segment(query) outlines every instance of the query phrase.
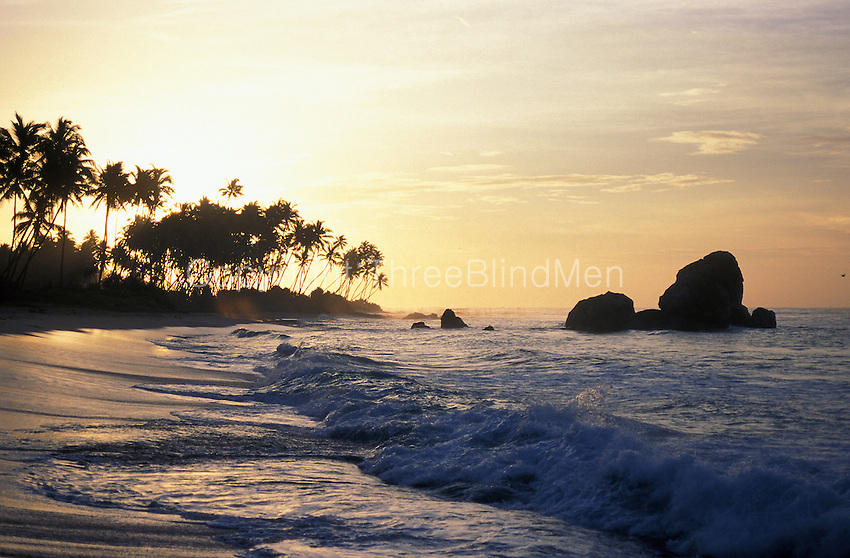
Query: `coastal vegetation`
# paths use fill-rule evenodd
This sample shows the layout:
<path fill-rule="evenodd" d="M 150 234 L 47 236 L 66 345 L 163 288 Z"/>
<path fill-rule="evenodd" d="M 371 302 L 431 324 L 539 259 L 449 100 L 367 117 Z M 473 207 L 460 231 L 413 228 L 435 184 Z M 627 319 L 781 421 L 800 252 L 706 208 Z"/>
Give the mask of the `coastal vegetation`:
<path fill-rule="evenodd" d="M 228 180 L 217 192 L 224 203 L 218 203 L 205 196 L 195 203 L 184 203 L 165 209 L 175 190 L 169 170 L 157 167 L 127 169 L 123 161 L 108 162 L 102 167 L 95 164 L 81 134 L 79 125 L 60 117 L 55 124 L 27 122 L 17 113 L 9 128 L 0 128 L 0 196 L 12 204 L 12 236 L 0 248 L 0 287 L 6 299 L 35 291 L 72 292 L 81 288 L 100 293 L 124 289 L 158 291 L 172 301 L 203 301 L 203 309 L 210 309 L 218 298 L 233 303 L 238 292 L 263 305 L 292 307 L 300 311 L 350 311 L 378 309 L 367 301 L 388 283 L 381 269 L 383 257 L 379 249 L 367 240 L 351 246 L 344 235 L 335 236 L 323 220 L 306 221 L 292 202 L 281 199 L 264 207 L 255 200 L 234 208 L 230 205 L 245 194 L 239 179 Z M 87 204 L 94 211 L 104 210 L 103 236 L 91 229 L 78 246 L 66 227 L 68 206 Z M 109 244 L 110 216 L 133 214 L 132 219 Z"/>

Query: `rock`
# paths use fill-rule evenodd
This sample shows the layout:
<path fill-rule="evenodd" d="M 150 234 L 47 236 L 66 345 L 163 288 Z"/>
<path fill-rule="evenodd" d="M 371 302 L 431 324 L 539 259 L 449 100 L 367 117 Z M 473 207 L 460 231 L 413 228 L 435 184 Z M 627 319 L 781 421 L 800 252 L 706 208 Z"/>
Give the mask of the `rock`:
<path fill-rule="evenodd" d="M 440 318 L 436 313 L 432 313 L 427 315 L 419 312 L 414 312 L 407 315 L 404 319 L 424 320 L 427 319 L 433 319 L 435 320 Z"/>
<path fill-rule="evenodd" d="M 732 309 L 730 320 L 730 324 L 736 326 L 748 326 L 751 320 L 751 317 L 747 307 L 742 304 L 735 306 Z"/>
<path fill-rule="evenodd" d="M 469 327 L 463 321 L 460 317 L 456 316 L 452 309 L 446 309 L 440 318 L 441 322 L 441 328 L 446 329 L 462 328 Z"/>
<path fill-rule="evenodd" d="M 485 331 L 493 331 L 496 329 L 491 325 L 489 325 L 482 329 Z"/>
<path fill-rule="evenodd" d="M 659 297 L 659 309 L 645 310 L 635 313 L 633 301 L 624 294 L 610 292 L 580 301 L 568 315 L 565 325 L 567 329 L 591 332 L 609 332 L 627 329 L 648 330 L 670 329 L 690 331 L 724 329 L 731 325 L 758 328 L 776 328 L 775 312 L 759 307 L 751 314 L 743 303 L 743 276 L 735 257 L 727 251 L 716 251 L 680 269 L 674 283 Z"/>
<path fill-rule="evenodd" d="M 630 321 L 635 314 L 633 301 L 625 294 L 610 292 L 579 301 L 570 312 L 565 323 L 565 327 L 572 330 L 598 333 L 618 331 L 628 329 Z"/>
<path fill-rule="evenodd" d="M 743 294 L 743 277 L 735 258 L 731 253 L 724 251 L 716 251 L 699 260 L 687 265 L 677 273 L 676 280 L 662 295 L 659 300 L 659 307 L 672 329 L 689 330 L 721 329 L 729 326 L 735 317 L 741 315 L 740 310 Z"/>
<path fill-rule="evenodd" d="M 412 324 L 411 329 L 429 329 L 431 328 L 422 321 L 420 321 Z"/>
<path fill-rule="evenodd" d="M 756 328 L 762 328 L 769 329 L 776 328 L 776 319 L 775 312 L 758 306 L 753 312 L 747 325 L 747 327 Z"/>
<path fill-rule="evenodd" d="M 637 330 L 656 330 L 667 329 L 667 322 L 661 310 L 657 309 L 647 309 L 635 313 L 629 321 L 629 328 Z"/>

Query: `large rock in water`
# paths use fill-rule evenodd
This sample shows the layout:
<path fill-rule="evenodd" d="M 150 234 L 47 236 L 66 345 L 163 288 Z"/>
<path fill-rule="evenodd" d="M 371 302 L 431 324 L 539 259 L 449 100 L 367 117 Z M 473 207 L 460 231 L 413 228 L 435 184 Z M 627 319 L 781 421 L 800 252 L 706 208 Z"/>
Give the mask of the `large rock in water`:
<path fill-rule="evenodd" d="M 599 333 L 619 331 L 628 329 L 631 321 L 635 313 L 633 301 L 625 294 L 610 292 L 579 301 L 569 313 L 565 323 L 565 327 L 572 330 Z"/>
<path fill-rule="evenodd" d="M 454 311 L 450 309 L 446 309 L 440 318 L 441 322 L 441 328 L 448 329 L 459 328 L 463 328 L 468 327 L 461 318 L 455 315 Z"/>
<path fill-rule="evenodd" d="M 730 252 L 718 251 L 687 265 L 677 273 L 676 280 L 662 295 L 659 300 L 659 306 L 669 327 L 674 329 L 691 330 L 720 329 L 744 321 L 744 314 L 749 318 L 749 314 L 742 304 L 743 292 L 743 277 L 735 257 Z"/>

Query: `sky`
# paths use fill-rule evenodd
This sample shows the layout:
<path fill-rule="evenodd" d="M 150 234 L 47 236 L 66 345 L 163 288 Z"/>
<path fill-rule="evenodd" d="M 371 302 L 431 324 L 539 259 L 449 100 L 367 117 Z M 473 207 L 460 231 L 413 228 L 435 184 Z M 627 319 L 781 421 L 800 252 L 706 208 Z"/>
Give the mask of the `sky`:
<path fill-rule="evenodd" d="M 850 3 L 837 0 L 716 0 L 425 1 L 93 0 L 0 0 L 0 125 L 8 126 L 17 111 L 26 120 L 55 122 L 61 115 L 79 125 L 95 162 L 165 167 L 174 179 L 175 203 L 213 197 L 234 177 L 245 186 L 240 202 L 290 200 L 307 220 L 319 219 L 354 244 L 366 239 L 380 247 L 390 285 L 372 300 L 389 309 L 572 307 L 578 300 L 610 290 L 629 294 L 638 309 L 654 307 L 681 267 L 717 249 L 735 254 L 745 278 L 744 303 L 750 307 L 850 307 L 850 213 Z M 102 230 L 103 214 L 84 207 L 69 214 L 68 226 L 78 239 L 89 229 Z M 0 238 L 9 237 L 9 219 L 0 220 Z M 0 207 L 0 215 L 12 214 L 8 203 Z"/>

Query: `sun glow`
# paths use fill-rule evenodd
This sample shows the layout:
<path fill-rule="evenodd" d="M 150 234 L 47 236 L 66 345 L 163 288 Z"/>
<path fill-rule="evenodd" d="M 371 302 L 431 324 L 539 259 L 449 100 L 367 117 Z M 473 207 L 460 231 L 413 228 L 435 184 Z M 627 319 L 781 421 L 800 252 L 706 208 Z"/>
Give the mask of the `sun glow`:
<path fill-rule="evenodd" d="M 719 248 L 734 252 L 744 270 L 748 290 L 772 306 L 850 306 L 850 287 L 839 280 L 850 249 L 848 197 L 847 107 L 841 87 L 848 71 L 830 54 L 850 48 L 843 6 L 829 1 L 802 12 L 794 2 L 779 2 L 767 14 L 757 5 L 716 6 L 706 14 L 687 4 L 669 6 L 664 17 L 642 6 L 512 4 L 433 6 L 380 3 L 366 10 L 351 5 L 188 3 L 164 0 L 133 6 L 81 2 L 74 9 L 55 1 L 5 5 L 2 40 L 8 57 L 0 106 L 39 122 L 65 116 L 79 125 L 96 162 L 123 161 L 127 167 L 155 165 L 169 170 L 176 190 L 172 203 L 195 202 L 203 196 L 220 201 L 218 189 L 238 177 L 246 195 L 231 203 L 292 201 L 308 220 L 321 219 L 354 241 L 371 240 L 398 266 L 447 269 L 478 259 L 531 269 L 547 260 L 621 267 L 625 292 L 649 307 L 681 266 Z M 390 288 L 375 299 L 386 306 L 569 306 L 594 290 L 450 288 Z M 78 240 L 89 230 L 103 231 L 103 213 L 84 207 L 69 213 L 69 227 Z M 1 220 L 0 234 L 9 236 L 8 219 Z M 133 213 L 115 216 L 119 229 Z"/>

